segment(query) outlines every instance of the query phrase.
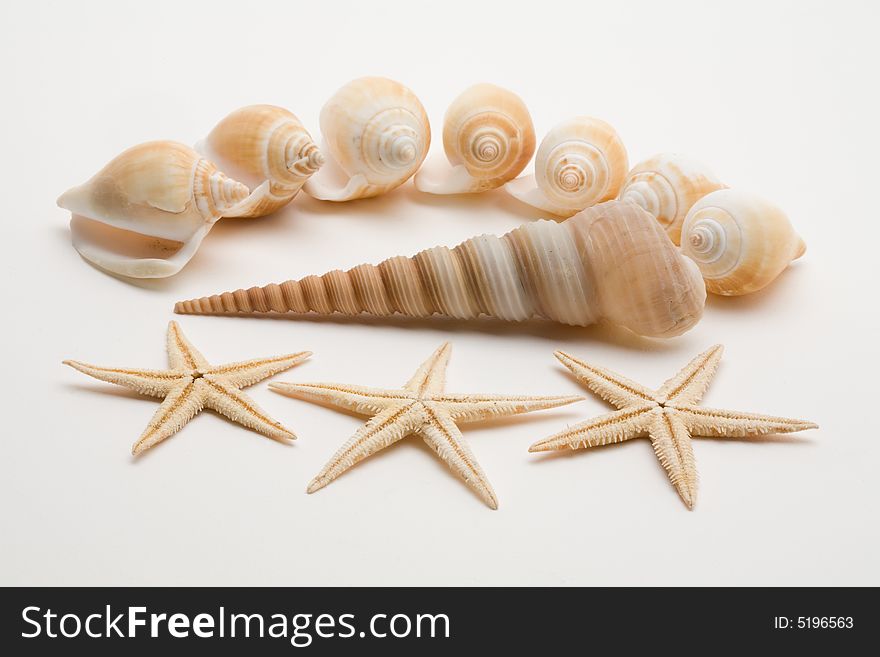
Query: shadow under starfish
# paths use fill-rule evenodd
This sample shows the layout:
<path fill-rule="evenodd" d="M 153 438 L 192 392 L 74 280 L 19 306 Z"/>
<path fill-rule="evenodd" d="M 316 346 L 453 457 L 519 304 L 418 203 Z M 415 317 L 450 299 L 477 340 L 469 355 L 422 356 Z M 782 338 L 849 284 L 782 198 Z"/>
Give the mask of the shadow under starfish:
<path fill-rule="evenodd" d="M 698 405 L 715 372 L 723 350 L 722 345 L 715 345 L 695 358 L 657 390 L 652 390 L 609 370 L 591 365 L 563 352 L 555 352 L 556 357 L 585 385 L 596 394 L 617 407 L 617 411 L 586 421 L 534 444 L 530 447 L 529 452 L 541 452 L 566 448 L 579 449 L 616 443 L 638 437 L 649 437 L 656 455 L 667 472 L 670 480 L 687 506 L 692 509 L 696 501 L 697 475 L 691 440 L 693 435 L 720 438 L 757 436 L 774 433 L 786 433 L 818 428 L 816 424 L 808 421 L 727 410 L 705 408 Z"/>

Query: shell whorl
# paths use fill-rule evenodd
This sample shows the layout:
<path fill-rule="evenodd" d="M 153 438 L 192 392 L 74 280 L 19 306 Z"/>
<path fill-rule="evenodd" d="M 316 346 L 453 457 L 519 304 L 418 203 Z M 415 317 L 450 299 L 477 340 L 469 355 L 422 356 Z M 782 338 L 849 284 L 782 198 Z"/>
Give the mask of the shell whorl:
<path fill-rule="evenodd" d="M 565 209 L 577 211 L 616 196 L 627 165 L 626 155 L 622 143 L 613 128 L 603 121 L 585 117 L 562 124 L 552 131 L 542 143 L 536 162 L 536 180 L 538 185 L 550 199 Z"/>
<path fill-rule="evenodd" d="M 481 235 L 452 248 L 434 246 L 411 257 L 397 256 L 375 265 L 363 264 L 346 271 L 334 270 L 327 274 L 179 302 L 174 311 L 183 314 L 293 313 L 403 315 L 422 318 L 437 314 L 468 320 L 483 315 L 509 321 L 543 318 L 571 325 L 590 325 L 603 317 L 643 335 L 674 336 L 688 329 L 699 319 L 706 294 L 697 270 L 681 256 L 650 215 L 632 205 L 614 201 L 598 206 L 564 223 L 543 221 L 527 224 L 503 236 Z M 645 239 L 657 242 L 651 246 L 643 244 Z"/>
<path fill-rule="evenodd" d="M 722 189 L 705 196 L 694 204 L 684 222 L 681 235 L 682 251 L 698 265 L 708 290 L 717 294 L 732 296 L 754 292 L 768 286 L 794 260 L 804 253 L 805 245 L 791 225 L 786 215 L 776 206 L 757 196 L 733 189 Z"/>
<path fill-rule="evenodd" d="M 218 170 L 214 164 L 202 158 L 195 164 L 193 179 L 193 198 L 200 213 L 207 221 L 213 221 L 223 216 L 226 211 L 230 210 L 247 198 L 251 191 L 246 185 L 230 178 Z"/>
<path fill-rule="evenodd" d="M 676 154 L 658 154 L 638 164 L 629 172 L 621 190 L 619 198 L 624 201 L 635 203 L 653 215 L 665 229 L 675 244 L 680 244 L 681 227 L 688 212 L 695 202 L 707 194 L 725 187 L 708 168 L 700 163 Z"/>
<path fill-rule="evenodd" d="M 320 123 L 333 173 L 323 172 L 306 182 L 305 191 L 314 197 L 325 200 L 342 201 L 375 196 L 391 190 L 402 184 L 416 172 L 427 154 L 431 135 L 429 122 L 423 106 L 413 92 L 399 82 L 372 76 L 351 81 L 336 92 L 321 110 Z M 340 189 L 336 174 L 341 171 L 348 180 Z"/>

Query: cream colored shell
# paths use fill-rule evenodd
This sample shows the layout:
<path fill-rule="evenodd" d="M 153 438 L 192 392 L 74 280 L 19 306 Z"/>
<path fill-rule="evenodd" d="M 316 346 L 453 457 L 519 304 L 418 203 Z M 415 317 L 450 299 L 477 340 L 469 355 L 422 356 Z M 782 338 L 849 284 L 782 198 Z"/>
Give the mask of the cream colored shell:
<path fill-rule="evenodd" d="M 241 207 L 238 216 L 259 217 L 278 210 L 295 197 L 307 179 L 317 171 L 323 163 L 323 156 L 305 128 L 294 114 L 283 108 L 271 105 L 253 105 L 238 109 L 221 120 L 203 141 L 196 145 L 196 149 L 230 175 L 245 183 L 253 190 L 247 207 Z"/>
<path fill-rule="evenodd" d="M 608 123 L 592 117 L 581 116 L 566 121 L 553 128 L 542 140 L 535 159 L 535 175 L 518 178 L 506 184 L 505 189 L 512 195 L 527 204 L 563 217 L 569 217 L 588 207 L 617 197 L 628 168 L 627 154 L 620 137 Z"/>
<path fill-rule="evenodd" d="M 603 319 L 641 335 L 661 337 L 677 336 L 692 327 L 701 317 L 706 296 L 704 284 L 696 265 L 675 247 L 652 216 L 634 204 L 612 201 L 591 208 L 564 222 L 542 220 L 522 226 L 501 237 L 485 234 L 466 241 L 454 248 L 434 247 L 411 257 L 397 256 L 375 266 L 364 264 L 347 271 L 334 270 L 326 274 L 180 302 L 174 311 L 184 314 L 298 313 L 391 315 L 396 313 L 416 317 L 440 315 L 469 320 L 484 315 L 510 321 L 544 318 L 571 325 L 588 325 Z"/>
<path fill-rule="evenodd" d="M 101 268 L 122 275 L 141 278 L 155 278 L 169 276 L 180 270 L 192 257 L 205 235 L 220 217 L 234 213 L 249 197 L 249 188 L 218 171 L 216 166 L 185 145 L 169 141 L 154 141 L 132 147 L 116 157 L 87 182 L 62 194 L 56 204 L 72 213 L 71 228 L 73 245 L 82 256 Z"/>
<path fill-rule="evenodd" d="M 697 263 L 709 291 L 718 294 L 732 296 L 755 292 L 769 285 L 790 263 L 805 253 L 805 244 L 794 230 L 786 215 L 776 206 L 758 196 L 735 189 L 726 189 L 710 193 L 695 203 L 686 217 L 682 230 L 682 251 Z"/>
<path fill-rule="evenodd" d="M 327 159 L 326 165 L 305 183 L 304 190 L 315 198 L 331 201 L 343 201 L 376 196 L 387 192 L 406 182 L 419 168 L 429 150 L 431 134 L 427 114 L 415 94 L 399 82 L 379 77 L 365 77 L 350 82 L 337 91 L 324 106 L 319 117 L 324 143 L 322 151 Z"/>
<path fill-rule="evenodd" d="M 678 154 L 664 153 L 653 156 L 639 163 L 630 171 L 625 180 L 619 196 L 621 200 L 636 203 L 655 216 L 675 244 L 680 244 L 681 227 L 688 212 L 695 202 L 707 194 L 725 187 L 707 167 L 696 161 Z"/>
<path fill-rule="evenodd" d="M 467 89 L 455 99 L 447 111 L 444 120 L 443 140 L 446 159 L 432 158 L 416 173 L 414 181 L 416 188 L 424 192 L 436 194 L 452 194 L 481 192 L 496 188 L 513 179 L 524 169 L 534 154 L 536 142 L 532 119 L 524 102 L 512 91 L 487 83 L 481 83 Z"/>

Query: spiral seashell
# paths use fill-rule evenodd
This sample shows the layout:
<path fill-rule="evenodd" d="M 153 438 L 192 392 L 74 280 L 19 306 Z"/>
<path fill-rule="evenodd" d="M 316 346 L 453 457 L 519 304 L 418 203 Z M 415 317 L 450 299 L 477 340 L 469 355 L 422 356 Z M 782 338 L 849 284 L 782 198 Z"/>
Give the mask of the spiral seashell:
<path fill-rule="evenodd" d="M 628 163 L 626 151 L 616 131 L 604 121 L 590 117 L 576 117 L 554 127 L 541 142 L 536 156 L 534 176 L 521 177 L 506 184 L 505 188 L 510 194 L 526 204 L 563 217 L 569 217 L 588 207 L 617 197 L 621 185 L 628 169 Z"/>
<path fill-rule="evenodd" d="M 305 183 L 304 188 L 309 195 L 322 200 L 341 201 L 373 197 L 387 192 L 401 185 L 416 172 L 427 154 L 430 143 L 430 127 L 424 108 L 412 91 L 400 83 L 385 78 L 369 77 L 354 80 L 338 90 L 324 106 L 319 117 L 325 145 L 322 149 L 328 161 L 320 172 Z"/>
<path fill-rule="evenodd" d="M 681 334 L 695 324 L 701 316 L 706 297 L 704 284 L 695 263 L 681 255 L 652 216 L 634 204 L 612 201 L 595 206 L 562 223 L 544 220 L 524 225 L 503 236 L 481 235 L 452 248 L 434 247 L 411 257 L 392 257 L 376 266 L 365 264 L 344 272 L 337 269 L 321 276 L 309 276 L 300 280 L 246 289 L 176 303 L 175 312 L 185 314 L 310 313 L 356 315 L 363 313 L 382 316 L 397 313 L 414 317 L 442 315 L 464 320 L 484 315 L 510 321 L 544 318 L 571 325 L 588 325 L 602 318 L 644 336 L 668 337 Z"/>
<path fill-rule="evenodd" d="M 247 201 L 249 187 L 219 172 L 216 166 L 185 145 L 169 141 L 153 141 L 130 148 L 116 157 L 87 182 L 69 190 L 59 197 L 56 204 L 72 213 L 71 228 L 73 245 L 82 256 L 104 270 L 136 278 L 154 278 L 170 276 L 178 271 L 191 259 L 202 240 L 216 221 L 227 213 L 235 214 L 239 205 Z"/>
<path fill-rule="evenodd" d="M 736 296 L 758 291 L 771 283 L 794 260 L 805 253 L 805 244 L 794 230 L 785 214 L 774 205 L 755 195 L 732 189 L 724 189 L 708 194 L 694 204 L 684 222 L 681 235 L 683 252 L 697 263 L 709 291 L 721 295 Z"/>
<path fill-rule="evenodd" d="M 287 204 L 299 192 L 306 180 L 318 170 L 323 163 L 323 156 L 305 128 L 296 116 L 287 110 L 273 105 L 252 105 L 234 111 L 219 122 L 204 140 L 196 144 L 196 149 L 230 175 L 245 183 L 253 190 L 248 201 L 237 208 L 237 217 L 259 217 L 273 212 Z"/>
<path fill-rule="evenodd" d="M 708 168 L 698 162 L 677 154 L 664 153 L 656 155 L 638 164 L 630 171 L 625 180 L 619 196 L 621 200 L 635 203 L 649 212 L 659 221 L 675 244 L 680 244 L 681 226 L 688 212 L 695 202 L 707 194 L 725 187 Z"/>
<path fill-rule="evenodd" d="M 443 141 L 447 162 L 441 159 L 431 160 L 416 173 L 414 181 L 416 188 L 424 192 L 436 194 L 452 194 L 482 192 L 499 187 L 519 175 L 534 154 L 536 141 L 532 119 L 523 101 L 513 92 L 491 84 L 483 83 L 472 86 L 456 98 L 447 111 L 444 120 Z"/>

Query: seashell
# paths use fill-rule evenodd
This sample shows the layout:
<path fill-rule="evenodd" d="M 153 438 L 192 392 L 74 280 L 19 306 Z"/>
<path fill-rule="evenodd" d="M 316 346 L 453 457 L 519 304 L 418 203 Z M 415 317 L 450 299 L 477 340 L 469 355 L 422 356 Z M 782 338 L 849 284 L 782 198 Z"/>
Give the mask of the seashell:
<path fill-rule="evenodd" d="M 365 77 L 350 82 L 337 91 L 320 111 L 320 124 L 325 144 L 321 149 L 328 161 L 321 171 L 306 182 L 304 189 L 310 195 L 321 200 L 342 201 L 373 197 L 387 192 L 406 182 L 418 169 L 427 154 L 430 143 L 430 126 L 424 108 L 412 91 L 400 83 L 380 77 Z"/>
<path fill-rule="evenodd" d="M 154 141 L 132 147 L 117 156 L 87 182 L 66 192 L 59 197 L 57 204 L 72 213 L 71 228 L 73 245 L 82 256 L 101 268 L 122 275 L 141 278 L 155 278 L 169 276 L 180 270 L 192 257 L 204 237 L 219 218 L 236 212 L 239 205 L 246 202 L 250 192 L 247 186 L 226 176 L 212 163 L 187 146 L 172 141 Z"/>
<path fill-rule="evenodd" d="M 674 243 L 679 245 L 682 224 L 688 212 L 695 202 L 707 194 L 725 187 L 708 168 L 698 162 L 677 154 L 665 153 L 656 155 L 639 163 L 630 171 L 625 180 L 619 196 L 621 200 L 635 203 L 647 210 L 661 223 Z"/>
<path fill-rule="evenodd" d="M 542 140 L 536 156 L 534 176 L 524 176 L 506 184 L 505 189 L 514 197 L 527 204 L 563 217 L 569 217 L 588 207 L 617 197 L 621 185 L 628 169 L 627 154 L 620 137 L 609 124 L 599 119 L 584 116 L 571 119 L 556 126 Z"/>
<path fill-rule="evenodd" d="M 669 337 L 684 333 L 700 319 L 706 297 L 704 284 L 697 267 L 676 248 L 653 217 L 635 204 L 612 201 L 591 208 L 564 222 L 542 220 L 522 226 L 501 237 L 482 234 L 451 249 L 443 246 L 428 249 L 410 258 L 401 256 L 388 259 L 376 266 L 364 264 L 347 271 L 334 270 L 326 274 L 176 303 L 175 312 L 183 314 L 298 313 L 391 315 L 397 313 L 414 317 L 441 315 L 467 320 L 483 315 L 509 321 L 543 318 L 571 325 L 589 325 L 603 318 L 643 336 Z"/>
<path fill-rule="evenodd" d="M 204 140 L 196 144 L 196 149 L 229 175 L 245 183 L 253 190 L 246 206 L 239 207 L 237 217 L 259 217 L 278 210 L 294 198 L 308 178 L 318 170 L 325 160 L 306 129 L 294 114 L 283 108 L 271 105 L 252 105 L 234 111 L 219 122 Z"/>
<path fill-rule="evenodd" d="M 733 189 L 724 189 L 708 194 L 694 204 L 687 216 L 682 227 L 682 251 L 697 263 L 709 291 L 717 294 L 732 296 L 747 294 L 765 288 L 795 259 L 804 254 L 806 246 L 791 225 L 787 217 L 779 208 L 758 196 Z"/>
<path fill-rule="evenodd" d="M 447 161 L 429 160 L 415 175 L 414 184 L 420 191 L 436 194 L 452 194 L 482 192 L 499 187 L 516 177 L 526 166 L 534 154 L 536 142 L 532 119 L 523 101 L 513 92 L 491 84 L 483 83 L 472 86 L 456 98 L 448 109 L 444 118 L 443 141 Z"/>

